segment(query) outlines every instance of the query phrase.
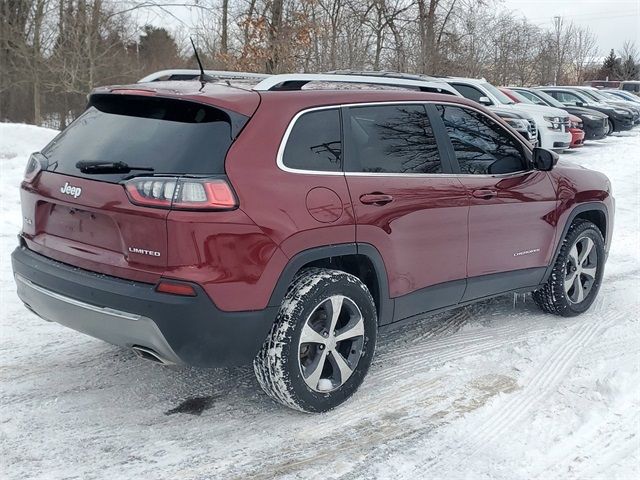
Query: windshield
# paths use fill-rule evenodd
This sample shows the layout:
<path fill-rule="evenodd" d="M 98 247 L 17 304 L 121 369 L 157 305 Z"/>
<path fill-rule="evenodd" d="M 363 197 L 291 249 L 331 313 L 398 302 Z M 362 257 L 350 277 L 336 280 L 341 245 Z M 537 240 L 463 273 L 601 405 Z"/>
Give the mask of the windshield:
<path fill-rule="evenodd" d="M 483 83 L 482 86 L 494 96 L 500 103 L 505 104 L 511 105 L 515 103 L 507 96 L 494 86 L 488 83 Z"/>
<path fill-rule="evenodd" d="M 583 94 L 583 98 L 585 95 L 588 99 L 595 100 L 596 102 L 600 102 L 601 100 L 602 99 L 595 95 L 595 92 L 590 91 L 586 90 L 580 90 L 579 93 Z"/>
<path fill-rule="evenodd" d="M 528 98 L 519 93 L 518 91 L 514 90 L 509 90 L 510 94 L 515 98 L 521 103 L 528 104 L 534 104 L 536 103 L 532 101 Z"/>
<path fill-rule="evenodd" d="M 542 91 L 536 90 L 537 91 L 531 93 L 542 99 L 549 105 L 554 107 L 563 109 L 565 106 L 560 102 L 553 97 Z"/>

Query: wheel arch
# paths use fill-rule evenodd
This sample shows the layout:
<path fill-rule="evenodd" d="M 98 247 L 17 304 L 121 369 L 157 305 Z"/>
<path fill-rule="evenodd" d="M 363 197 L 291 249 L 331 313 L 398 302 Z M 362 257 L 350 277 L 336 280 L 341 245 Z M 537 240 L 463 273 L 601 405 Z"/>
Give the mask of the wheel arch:
<path fill-rule="evenodd" d="M 577 219 L 582 219 L 587 220 L 595 224 L 598 228 L 606 242 L 608 230 L 610 224 L 609 219 L 609 215 L 607 207 L 604 203 L 598 202 L 587 202 L 589 203 L 580 204 L 574 207 L 569 214 L 562 230 L 561 234 L 558 238 L 553 257 L 544 274 L 541 284 L 546 283 L 552 271 L 560 251 L 563 241 L 566 236 L 569 229 L 573 222 Z"/>
<path fill-rule="evenodd" d="M 376 305 L 379 325 L 390 323 L 393 319 L 394 300 L 390 298 L 386 268 L 379 252 L 374 246 L 367 244 L 347 243 L 313 248 L 302 251 L 291 258 L 280 275 L 269 301 L 269 306 L 279 306 L 287 292 L 288 288 L 296 274 L 303 268 L 312 267 L 331 268 L 355 275 L 368 287 Z"/>

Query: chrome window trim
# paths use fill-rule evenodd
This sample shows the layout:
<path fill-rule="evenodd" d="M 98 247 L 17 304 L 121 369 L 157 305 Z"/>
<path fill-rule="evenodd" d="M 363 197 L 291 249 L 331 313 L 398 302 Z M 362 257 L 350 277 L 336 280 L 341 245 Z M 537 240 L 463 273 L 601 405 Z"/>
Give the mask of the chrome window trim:
<path fill-rule="evenodd" d="M 531 151 L 531 146 L 524 143 L 498 122 L 481 110 L 473 106 L 459 103 L 443 101 L 411 100 L 413 101 L 387 101 L 337 104 L 328 105 L 304 109 L 295 114 L 289 123 L 278 148 L 276 163 L 280 170 L 290 173 L 309 175 L 350 176 L 357 177 L 361 176 L 380 177 L 410 177 L 423 178 L 436 177 L 440 178 L 449 177 L 492 177 L 499 178 L 528 172 L 532 170 L 522 170 L 505 174 L 474 174 L 452 173 L 431 174 L 417 173 L 396 173 L 374 172 L 344 172 L 344 162 L 342 162 L 343 171 L 337 172 L 299 169 L 288 167 L 283 162 L 284 151 L 294 125 L 301 116 L 307 113 L 321 110 L 384 105 L 400 105 L 417 104 L 450 105 L 463 108 L 468 108 L 482 114 L 505 131 L 509 135 L 519 142 L 527 150 Z M 344 144 L 341 148 L 344 156 Z M 344 143 L 344 138 L 340 139 Z"/>

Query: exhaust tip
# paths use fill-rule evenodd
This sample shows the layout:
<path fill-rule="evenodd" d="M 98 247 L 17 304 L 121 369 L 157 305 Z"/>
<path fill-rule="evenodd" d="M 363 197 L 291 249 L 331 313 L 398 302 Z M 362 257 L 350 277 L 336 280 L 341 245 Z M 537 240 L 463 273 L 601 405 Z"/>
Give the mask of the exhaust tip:
<path fill-rule="evenodd" d="M 146 347 L 138 346 L 133 346 L 132 349 L 135 354 L 139 357 L 148 360 L 165 365 L 171 365 L 174 363 L 164 358 L 152 349 Z"/>

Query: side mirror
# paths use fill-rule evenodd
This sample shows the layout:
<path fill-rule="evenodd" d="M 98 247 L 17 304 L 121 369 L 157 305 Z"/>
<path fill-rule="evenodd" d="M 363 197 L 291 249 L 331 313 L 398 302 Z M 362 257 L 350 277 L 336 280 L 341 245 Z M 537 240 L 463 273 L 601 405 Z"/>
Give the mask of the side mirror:
<path fill-rule="evenodd" d="M 534 147 L 533 152 L 532 161 L 535 169 L 542 171 L 551 171 L 556 164 L 559 158 L 558 154 L 549 150 L 538 147 Z"/>
<path fill-rule="evenodd" d="M 488 106 L 493 105 L 493 103 L 489 97 L 485 96 L 481 96 L 478 100 L 478 102 L 484 105 Z"/>
<path fill-rule="evenodd" d="M 583 102 L 579 101 L 577 103 L 576 101 L 576 106 L 580 107 L 584 107 L 586 105 Z"/>

